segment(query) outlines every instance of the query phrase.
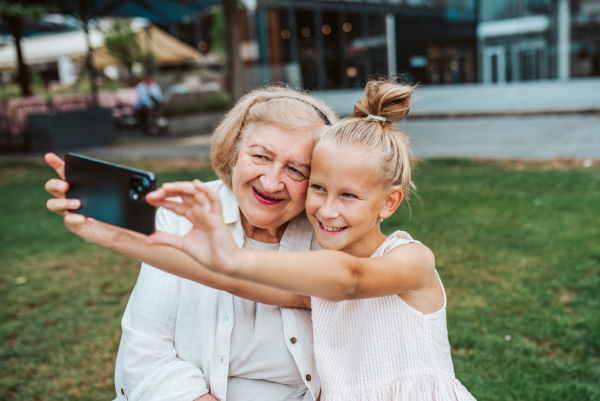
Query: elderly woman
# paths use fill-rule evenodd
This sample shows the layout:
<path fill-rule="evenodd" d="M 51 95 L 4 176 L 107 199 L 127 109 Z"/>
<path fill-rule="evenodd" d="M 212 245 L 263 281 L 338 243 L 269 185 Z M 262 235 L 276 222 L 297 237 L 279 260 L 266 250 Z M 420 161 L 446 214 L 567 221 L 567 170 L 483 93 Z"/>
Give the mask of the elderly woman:
<path fill-rule="evenodd" d="M 246 285 L 260 286 L 232 279 L 232 285 L 214 285 L 229 292 L 215 290 L 191 281 L 211 273 L 181 251 L 165 246 L 145 246 L 145 236 L 89 219 L 72 212 L 80 206 L 79 201 L 65 198 L 68 183 L 54 178 L 45 187 L 55 198 L 48 201 L 48 209 L 62 215 L 67 228 L 84 239 L 112 249 L 144 262 L 122 321 L 123 332 L 116 364 L 115 381 L 118 400 L 200 400 L 204 401 L 317 400 L 320 389 L 312 349 L 312 327 L 310 311 L 256 303 L 236 296 L 236 288 Z M 209 184 L 221 196 L 224 217 L 238 245 L 251 249 L 294 251 L 319 249 L 311 227 L 303 212 L 314 143 L 319 134 L 338 117 L 321 101 L 300 92 L 285 88 L 271 87 L 250 92 L 240 100 L 215 130 L 211 156 L 212 165 L 220 179 Z M 190 222 L 162 208 L 156 213 L 157 230 L 184 235 L 192 228 Z M 175 272 L 184 264 L 195 264 L 198 276 L 176 277 L 151 266 Z M 45 159 L 64 180 L 64 162 L 50 153 Z M 261 286 L 265 294 L 277 290 Z"/>

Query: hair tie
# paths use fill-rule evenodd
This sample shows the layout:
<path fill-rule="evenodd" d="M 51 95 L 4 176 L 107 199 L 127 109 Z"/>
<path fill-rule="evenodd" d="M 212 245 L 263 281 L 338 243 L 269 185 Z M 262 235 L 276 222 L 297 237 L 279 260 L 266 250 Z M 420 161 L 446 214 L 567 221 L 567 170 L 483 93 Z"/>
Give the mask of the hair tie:
<path fill-rule="evenodd" d="M 366 118 L 367 121 L 375 121 L 379 122 L 384 121 L 390 121 L 388 118 L 380 116 L 368 115 Z"/>

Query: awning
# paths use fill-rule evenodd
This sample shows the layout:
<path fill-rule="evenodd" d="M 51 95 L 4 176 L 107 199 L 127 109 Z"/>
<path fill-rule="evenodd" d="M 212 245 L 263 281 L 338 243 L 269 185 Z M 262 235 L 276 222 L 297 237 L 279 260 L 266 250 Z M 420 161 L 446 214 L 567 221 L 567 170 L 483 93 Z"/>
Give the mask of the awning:
<path fill-rule="evenodd" d="M 57 61 L 61 57 L 67 57 L 78 63 L 83 63 L 87 51 L 87 47 L 83 30 L 62 33 L 43 35 L 25 38 L 21 41 L 25 62 L 30 65 L 40 64 Z M 164 65 L 184 63 L 192 63 L 201 61 L 203 57 L 197 49 L 183 42 L 154 26 L 138 31 L 138 38 L 144 52 L 151 51 L 158 65 Z M 102 69 L 110 65 L 118 66 L 119 62 L 109 55 L 104 47 L 103 34 L 98 30 L 90 30 L 90 39 L 93 51 L 94 68 Z M 12 44 L 0 48 L 0 70 L 9 70 L 16 69 L 16 52 Z"/>

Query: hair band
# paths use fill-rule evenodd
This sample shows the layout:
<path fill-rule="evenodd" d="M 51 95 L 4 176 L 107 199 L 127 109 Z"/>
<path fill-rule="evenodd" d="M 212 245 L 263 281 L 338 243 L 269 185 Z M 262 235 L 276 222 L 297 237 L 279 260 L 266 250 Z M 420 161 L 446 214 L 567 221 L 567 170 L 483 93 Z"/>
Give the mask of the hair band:
<path fill-rule="evenodd" d="M 368 121 L 374 121 L 378 122 L 385 121 L 390 121 L 388 118 L 380 116 L 368 115 L 365 119 Z"/>
<path fill-rule="evenodd" d="M 279 96 L 275 97 L 269 98 L 263 101 L 268 101 L 281 98 L 287 98 L 296 100 L 301 101 L 309 105 L 314 108 L 314 110 L 318 113 L 325 123 L 326 125 L 331 126 L 331 122 L 330 121 L 327 117 L 321 110 L 311 103 L 303 99 L 291 96 Z"/>

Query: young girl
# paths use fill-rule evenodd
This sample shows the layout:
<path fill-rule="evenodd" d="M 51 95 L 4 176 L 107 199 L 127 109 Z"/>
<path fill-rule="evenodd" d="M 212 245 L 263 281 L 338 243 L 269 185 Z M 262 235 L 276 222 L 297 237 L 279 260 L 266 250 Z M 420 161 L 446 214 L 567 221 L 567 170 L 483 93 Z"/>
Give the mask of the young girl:
<path fill-rule="evenodd" d="M 380 222 L 394 213 L 411 189 L 411 154 L 407 138 L 392 125 L 406 117 L 414 89 L 409 86 L 383 81 L 372 81 L 366 86 L 364 98 L 355 105 L 353 116 L 334 125 L 323 134 L 314 149 L 305 211 L 323 251 L 283 253 L 257 250 L 246 237 L 251 249 L 241 249 L 236 246 L 222 218 L 219 196 L 201 182 L 169 184 L 147 198 L 154 204 L 163 206 L 189 219 L 195 226 L 184 238 L 165 233 L 156 233 L 149 238 L 148 244 L 168 244 L 184 250 L 205 266 L 222 274 L 274 287 L 284 291 L 274 293 L 268 303 L 278 304 L 278 297 L 286 296 L 279 304 L 312 309 L 314 350 L 321 386 L 321 401 L 396 400 L 474 400 L 454 375 L 446 324 L 446 298 L 431 251 L 405 232 L 397 231 L 387 237 L 380 231 Z M 246 294 L 237 294 L 250 299 L 257 298 L 249 286 Z M 167 196 L 180 196 L 183 203 L 167 200 Z M 259 301 L 266 303 L 263 292 Z"/>

